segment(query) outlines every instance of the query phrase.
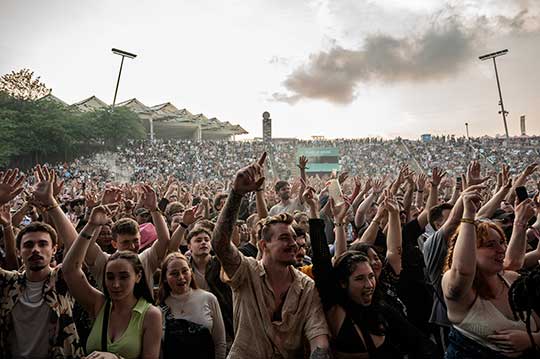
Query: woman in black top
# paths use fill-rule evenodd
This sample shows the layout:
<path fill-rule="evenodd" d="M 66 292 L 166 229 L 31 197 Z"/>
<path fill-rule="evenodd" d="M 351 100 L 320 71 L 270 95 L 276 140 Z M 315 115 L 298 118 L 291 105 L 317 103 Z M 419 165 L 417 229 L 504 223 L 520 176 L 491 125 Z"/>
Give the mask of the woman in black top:
<path fill-rule="evenodd" d="M 337 258 L 333 267 L 330 253 L 324 232 L 324 222 L 318 218 L 318 199 L 313 188 L 308 188 L 303 196 L 310 209 L 310 231 L 313 253 L 313 271 L 332 336 L 332 347 L 335 358 L 402 358 L 406 355 L 410 358 L 432 358 L 436 357 L 434 344 L 409 323 L 394 309 L 380 301 L 376 293 L 376 283 L 375 274 L 369 263 L 368 258 L 359 252 L 349 250 Z"/>

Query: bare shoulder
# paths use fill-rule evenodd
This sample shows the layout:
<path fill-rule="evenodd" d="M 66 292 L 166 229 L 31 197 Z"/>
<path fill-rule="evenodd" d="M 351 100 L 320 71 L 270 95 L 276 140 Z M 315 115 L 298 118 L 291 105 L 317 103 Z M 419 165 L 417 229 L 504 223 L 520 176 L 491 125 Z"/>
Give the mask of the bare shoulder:
<path fill-rule="evenodd" d="M 338 334 L 341 327 L 345 319 L 346 313 L 342 307 L 338 305 L 335 305 L 326 312 L 326 316 L 327 322 L 331 331 L 334 336 Z"/>
<path fill-rule="evenodd" d="M 151 305 L 145 313 L 144 322 L 143 324 L 145 328 L 156 325 L 154 324 L 158 322 L 160 327 L 161 325 L 162 317 L 161 310 L 157 307 L 153 305 Z"/>

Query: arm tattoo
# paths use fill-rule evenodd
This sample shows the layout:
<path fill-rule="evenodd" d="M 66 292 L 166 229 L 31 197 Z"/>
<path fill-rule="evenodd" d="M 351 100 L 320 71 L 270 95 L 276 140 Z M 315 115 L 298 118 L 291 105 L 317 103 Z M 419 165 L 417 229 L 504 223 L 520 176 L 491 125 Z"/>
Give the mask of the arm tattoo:
<path fill-rule="evenodd" d="M 331 357 L 329 349 L 326 349 L 318 347 L 311 353 L 310 358 L 311 359 L 330 359 Z"/>
<path fill-rule="evenodd" d="M 238 215 L 241 201 L 243 196 L 232 190 L 231 190 L 226 202 L 220 214 L 213 232 L 212 241 L 212 246 L 218 257 L 225 267 L 228 264 L 235 265 L 239 265 L 239 260 L 238 252 L 235 247 L 231 244 L 231 238 L 234 226 L 236 222 Z"/>

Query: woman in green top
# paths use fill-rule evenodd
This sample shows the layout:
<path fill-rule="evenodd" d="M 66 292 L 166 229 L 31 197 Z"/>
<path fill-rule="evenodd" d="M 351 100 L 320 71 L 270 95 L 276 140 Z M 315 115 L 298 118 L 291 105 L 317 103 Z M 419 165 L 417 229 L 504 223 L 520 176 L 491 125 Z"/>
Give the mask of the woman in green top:
<path fill-rule="evenodd" d="M 120 357 L 127 359 L 150 358 L 154 359 L 159 357 L 161 335 L 162 331 L 161 311 L 156 307 L 152 305 L 152 298 L 145 281 L 142 265 L 136 253 L 125 251 L 117 252 L 109 257 L 105 267 L 104 292 L 99 291 L 90 285 L 82 270 L 82 265 L 87 250 L 92 240 L 98 237 L 102 225 L 108 223 L 111 213 L 111 206 L 98 206 L 93 209 L 88 222 L 79 235 L 66 256 L 63 265 L 64 276 L 72 295 L 88 312 L 94 321 L 87 343 L 88 359 L 116 359 Z"/>

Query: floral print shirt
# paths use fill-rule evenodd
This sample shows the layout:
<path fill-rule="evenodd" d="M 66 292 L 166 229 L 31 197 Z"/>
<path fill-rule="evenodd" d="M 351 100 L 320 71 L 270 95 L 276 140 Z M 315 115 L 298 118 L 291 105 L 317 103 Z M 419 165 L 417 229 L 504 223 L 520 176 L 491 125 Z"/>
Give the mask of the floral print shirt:
<path fill-rule="evenodd" d="M 51 309 L 51 315 L 50 322 L 54 330 L 50 330 L 49 339 L 50 348 L 49 357 L 55 359 L 66 358 L 75 359 L 84 357 L 84 353 L 79 338 L 73 318 L 73 310 L 74 300 L 69 293 L 61 272 L 60 267 L 52 269 L 44 284 L 43 293 L 45 301 Z M 26 272 L 8 271 L 0 268 L 0 357 L 8 359 L 11 358 L 10 350 L 8 339 L 13 327 L 11 312 L 21 296 L 26 286 Z"/>

